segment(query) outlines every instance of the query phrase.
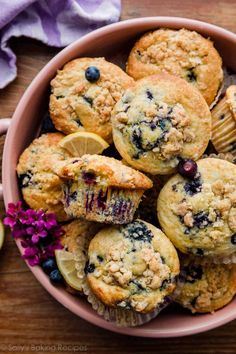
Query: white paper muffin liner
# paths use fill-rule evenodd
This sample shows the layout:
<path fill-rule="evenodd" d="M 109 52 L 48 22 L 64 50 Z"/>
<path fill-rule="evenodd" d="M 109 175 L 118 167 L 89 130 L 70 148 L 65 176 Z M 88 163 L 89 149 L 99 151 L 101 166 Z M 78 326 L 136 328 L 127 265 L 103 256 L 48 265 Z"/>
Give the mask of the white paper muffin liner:
<path fill-rule="evenodd" d="M 87 294 L 87 301 L 91 304 L 93 309 L 98 313 L 98 315 L 102 316 L 105 320 L 113 323 L 119 327 L 136 327 L 151 321 L 153 319 L 177 297 L 180 293 L 185 280 L 184 274 L 180 274 L 176 282 L 176 288 L 172 294 L 165 297 L 164 301 L 153 311 L 149 313 L 145 314 L 140 314 L 132 310 L 125 309 L 119 308 L 112 308 L 105 305 L 96 297 L 89 286 L 88 282 L 86 280 L 84 283 L 83 291 L 86 296 Z"/>

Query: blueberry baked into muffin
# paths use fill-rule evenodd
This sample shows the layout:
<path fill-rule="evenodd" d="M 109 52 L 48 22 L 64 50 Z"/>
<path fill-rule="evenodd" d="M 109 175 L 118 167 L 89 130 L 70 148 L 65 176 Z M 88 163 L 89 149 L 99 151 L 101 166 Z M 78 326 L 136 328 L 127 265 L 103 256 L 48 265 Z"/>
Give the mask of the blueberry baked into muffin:
<path fill-rule="evenodd" d="M 202 313 L 213 312 L 223 307 L 230 302 L 236 293 L 236 264 L 213 264 L 209 263 L 204 265 L 195 263 L 193 258 L 184 256 L 185 257 L 180 257 L 181 268 L 185 273 L 185 283 L 181 286 L 180 292 L 175 299 L 176 302 L 188 309 L 193 313 Z"/>
<path fill-rule="evenodd" d="M 133 83 L 133 79 L 124 72 L 119 67 L 112 63 L 108 62 L 103 58 L 80 58 L 71 61 L 64 66 L 62 70 L 59 70 L 56 76 L 51 82 L 51 86 L 52 92 L 50 98 L 50 106 L 49 104 L 50 115 L 56 128 L 66 134 L 69 134 L 78 131 L 87 131 L 95 133 L 99 135 L 110 143 L 112 139 L 112 131 L 110 119 L 112 110 L 115 104 L 120 98 L 124 91 Z"/>
<path fill-rule="evenodd" d="M 139 169 L 151 174 L 169 174 L 174 172 L 180 158 L 189 158 L 195 160 L 199 159 L 207 147 L 211 134 L 211 115 L 208 106 L 199 91 L 182 79 L 166 74 L 160 74 L 151 76 L 138 81 L 124 93 L 121 99 L 116 105 L 112 115 L 113 137 L 116 148 L 127 163 L 135 168 Z"/>
<path fill-rule="evenodd" d="M 63 185 L 64 195 L 64 207 L 67 214 L 71 217 L 84 218 L 89 220 L 107 223 L 122 224 L 132 221 L 134 213 L 137 208 L 144 191 L 152 187 L 152 181 L 142 173 L 122 164 L 122 162 L 105 156 L 95 155 L 84 155 L 83 157 L 66 161 L 64 165 L 58 169 L 57 173 L 64 181 Z"/>
<path fill-rule="evenodd" d="M 216 106 L 212 109 L 212 142 L 216 150 L 220 153 L 231 153 L 236 159 L 236 85 L 232 85 L 227 88 L 225 95 Z"/>
<path fill-rule="evenodd" d="M 67 220 L 68 218 L 67 214 L 65 213 L 62 201 L 63 197 L 62 188 L 62 180 L 53 172 L 53 166 L 59 161 L 63 161 L 71 156 L 63 149 L 59 147 L 58 143 L 65 136 L 60 133 L 48 133 L 36 138 L 24 151 L 21 155 L 17 167 L 17 172 L 22 193 L 24 199 L 30 207 L 37 210 L 42 209 L 45 211 L 55 213 L 59 221 Z"/>
<path fill-rule="evenodd" d="M 175 249 L 163 232 L 152 225 L 138 219 L 124 226 L 112 226 L 101 230 L 92 240 L 89 245 L 88 256 L 89 261 L 86 267 L 87 279 L 91 290 L 99 300 L 109 307 L 116 307 L 126 309 L 145 314 L 153 311 L 167 301 L 167 297 L 172 294 L 176 287 L 176 278 L 179 273 L 179 261 L 177 253 Z"/>
<path fill-rule="evenodd" d="M 179 30 L 163 29 L 160 29 L 144 34 L 135 44 L 129 56 L 126 69 L 128 74 L 137 80 L 149 75 L 158 74 L 162 72 L 172 74 L 186 80 L 200 91 L 208 104 L 209 105 L 214 101 L 222 84 L 223 78 L 222 61 L 219 54 L 210 40 L 203 37 L 198 33 L 184 29 Z"/>
<path fill-rule="evenodd" d="M 197 165 L 185 170 L 186 177 L 180 165 L 179 170 L 182 175 L 178 174 L 171 178 L 166 184 L 160 192 L 157 205 L 158 217 L 161 226 L 165 233 L 179 250 L 184 253 L 194 254 L 200 256 L 208 256 L 214 258 L 214 262 L 223 257 L 227 257 L 236 252 L 236 166 L 230 162 L 218 159 L 210 158 L 198 160 Z"/>

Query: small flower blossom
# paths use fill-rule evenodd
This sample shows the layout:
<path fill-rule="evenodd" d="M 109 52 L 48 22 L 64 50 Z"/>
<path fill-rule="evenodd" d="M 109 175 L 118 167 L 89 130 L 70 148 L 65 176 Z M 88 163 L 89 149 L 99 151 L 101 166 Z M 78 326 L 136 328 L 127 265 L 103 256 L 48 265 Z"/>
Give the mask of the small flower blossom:
<path fill-rule="evenodd" d="M 27 260 L 30 266 L 39 265 L 43 260 L 53 256 L 56 249 L 62 249 L 63 247 L 60 242 L 60 238 L 64 233 L 64 231 L 57 221 L 55 213 L 46 213 L 42 210 L 37 211 L 32 209 L 22 210 L 22 202 L 18 201 L 15 205 L 14 203 L 9 203 L 7 212 L 3 224 L 9 226 L 12 232 L 12 236 L 16 239 L 21 238 L 21 245 L 24 249 L 23 258 Z"/>

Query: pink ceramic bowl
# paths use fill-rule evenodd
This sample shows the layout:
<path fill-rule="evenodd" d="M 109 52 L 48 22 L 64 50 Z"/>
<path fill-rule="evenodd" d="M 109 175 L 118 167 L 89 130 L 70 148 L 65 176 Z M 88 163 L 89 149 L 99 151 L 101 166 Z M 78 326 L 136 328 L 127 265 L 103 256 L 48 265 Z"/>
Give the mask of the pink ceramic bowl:
<path fill-rule="evenodd" d="M 202 22 L 189 19 L 169 17 L 152 17 L 125 21 L 104 27 L 85 36 L 63 50 L 46 65 L 36 77 L 26 91 L 19 103 L 10 124 L 9 120 L 0 120 L 0 134 L 7 130 L 10 125 L 6 139 L 3 157 L 3 185 L 5 206 L 12 201 L 16 202 L 20 197 L 15 169 L 19 156 L 36 135 L 42 118 L 47 108 L 49 91 L 49 82 L 55 74 L 58 68 L 62 67 L 65 63 L 77 57 L 88 56 L 104 56 L 108 59 L 124 67 L 127 55 L 135 39 L 140 36 L 143 32 L 161 27 L 176 28 L 176 29 L 185 28 L 197 31 L 207 37 L 212 39 L 223 58 L 225 64 L 236 71 L 236 35 L 219 27 Z M 172 337 L 188 335 L 205 331 L 226 323 L 236 318 L 236 299 L 227 306 L 214 314 L 198 315 L 194 316 L 186 312 L 164 312 L 154 320 L 149 323 L 138 328 L 119 328 L 103 319 L 95 313 L 85 299 L 75 297 L 63 290 L 51 285 L 48 278 L 39 267 L 32 267 L 31 270 L 39 281 L 51 295 L 72 312 L 95 325 L 117 332 L 131 335 L 147 337 Z M 21 245 L 17 242 L 18 247 L 22 253 Z"/>

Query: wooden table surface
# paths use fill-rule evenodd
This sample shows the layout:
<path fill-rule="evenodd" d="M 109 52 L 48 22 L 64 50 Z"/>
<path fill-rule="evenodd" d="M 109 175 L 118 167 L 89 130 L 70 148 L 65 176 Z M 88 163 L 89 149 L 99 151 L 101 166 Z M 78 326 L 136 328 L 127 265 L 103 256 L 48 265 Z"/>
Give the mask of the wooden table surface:
<path fill-rule="evenodd" d="M 236 353 L 236 320 L 222 327 L 203 334 L 188 337 L 172 339 L 148 339 L 123 336 L 106 331 L 90 324 L 72 314 L 49 295 L 36 280 L 23 261 L 9 233 L 8 233 L 0 257 L 0 353 L 12 352 L 17 353 L 61 353 L 71 353 L 75 352 L 96 353 L 176 353 L 187 354 L 192 353 L 217 354 Z M 236 32 L 236 0 L 218 0 L 122 0 L 122 20 L 144 16 L 165 15 L 187 17 L 206 21 Z M 0 117 L 11 117 L 18 102 L 27 86 L 44 65 L 57 53 L 58 49 L 47 47 L 36 41 L 25 39 L 12 40 L 12 46 L 17 55 L 18 76 L 16 80 L 6 88 L 0 91 Z M 4 216 L 4 206 L 1 202 L 1 216 Z M 4 136 L 0 139 L 1 150 L 4 140 Z"/>

